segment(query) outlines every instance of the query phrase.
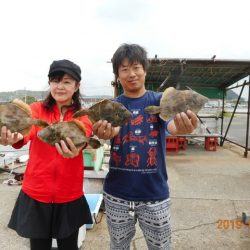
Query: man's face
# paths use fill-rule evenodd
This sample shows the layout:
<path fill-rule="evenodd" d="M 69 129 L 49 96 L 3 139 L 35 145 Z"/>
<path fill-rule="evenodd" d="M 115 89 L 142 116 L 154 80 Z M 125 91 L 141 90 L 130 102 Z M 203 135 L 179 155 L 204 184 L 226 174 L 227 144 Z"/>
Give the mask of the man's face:
<path fill-rule="evenodd" d="M 145 82 L 146 72 L 145 72 L 143 67 L 140 63 L 136 62 L 135 62 L 131 64 L 129 63 L 128 59 L 124 59 L 118 70 L 118 79 L 121 83 L 124 91 L 126 93 L 139 93 L 145 90 Z"/>

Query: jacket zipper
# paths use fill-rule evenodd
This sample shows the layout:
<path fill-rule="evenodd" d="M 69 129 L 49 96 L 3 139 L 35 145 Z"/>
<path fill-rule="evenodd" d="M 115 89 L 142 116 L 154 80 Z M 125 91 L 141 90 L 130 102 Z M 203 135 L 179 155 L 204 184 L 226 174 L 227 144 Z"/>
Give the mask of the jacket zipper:
<path fill-rule="evenodd" d="M 60 118 L 59 119 L 61 123 L 64 119 L 64 116 L 60 111 Z"/>
<path fill-rule="evenodd" d="M 54 184 L 54 191 L 52 197 L 51 203 L 54 203 L 55 201 L 55 191 L 56 193 L 55 188 L 55 182 L 57 174 L 56 175 L 56 170 L 57 166 L 55 166 L 54 171 L 54 177 L 53 175 L 54 179 L 53 177 L 54 182 L 53 180 Z M 61 123 L 64 119 L 64 116 L 60 111 L 60 115 L 59 120 Z"/>

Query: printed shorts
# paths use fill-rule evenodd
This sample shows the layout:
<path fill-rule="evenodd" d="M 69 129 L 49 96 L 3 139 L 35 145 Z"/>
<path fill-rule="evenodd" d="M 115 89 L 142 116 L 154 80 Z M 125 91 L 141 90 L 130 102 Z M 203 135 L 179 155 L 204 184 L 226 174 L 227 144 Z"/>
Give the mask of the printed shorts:
<path fill-rule="evenodd" d="M 149 250 L 170 250 L 171 238 L 170 213 L 170 199 L 164 199 L 166 200 L 147 202 L 127 201 L 110 195 L 104 192 L 104 198 L 108 228 L 110 236 L 110 250 L 129 250 L 130 248 L 131 241 L 135 234 L 135 225 L 138 219 L 140 228 L 142 230 Z"/>

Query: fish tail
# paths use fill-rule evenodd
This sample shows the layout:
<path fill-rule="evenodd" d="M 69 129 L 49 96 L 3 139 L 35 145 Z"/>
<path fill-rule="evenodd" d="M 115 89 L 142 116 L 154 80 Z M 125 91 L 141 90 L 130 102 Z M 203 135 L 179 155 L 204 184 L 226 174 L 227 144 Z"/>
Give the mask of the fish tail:
<path fill-rule="evenodd" d="M 148 106 L 143 110 L 146 112 L 150 114 L 156 114 L 160 113 L 160 106 Z"/>
<path fill-rule="evenodd" d="M 37 119 L 33 119 L 32 122 L 33 124 L 38 126 L 41 127 L 45 128 L 46 127 L 50 125 L 46 122 L 47 121 Z"/>
<path fill-rule="evenodd" d="M 91 139 L 90 137 L 88 143 L 92 148 L 96 149 L 100 147 L 101 145 L 100 141 L 97 139 L 91 137 Z"/>
<path fill-rule="evenodd" d="M 76 111 L 73 115 L 73 118 L 82 117 L 80 116 L 88 115 L 89 111 L 88 113 L 88 110 L 78 110 L 80 111 Z"/>

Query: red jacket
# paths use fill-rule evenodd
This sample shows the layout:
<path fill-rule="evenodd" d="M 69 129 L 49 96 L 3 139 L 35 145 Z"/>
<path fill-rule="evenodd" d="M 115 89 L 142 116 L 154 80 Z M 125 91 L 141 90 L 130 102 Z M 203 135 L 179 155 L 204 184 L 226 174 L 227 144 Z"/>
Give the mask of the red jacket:
<path fill-rule="evenodd" d="M 12 146 L 16 148 L 19 148 L 30 141 L 29 156 L 29 160 L 25 171 L 22 189 L 27 195 L 36 200 L 46 203 L 62 203 L 72 201 L 79 198 L 83 195 L 83 187 L 84 171 L 83 156 L 81 152 L 75 157 L 71 159 L 64 158 L 57 152 L 56 148 L 43 142 L 37 137 L 37 132 L 42 129 L 33 125 L 30 134 L 21 141 Z M 46 121 L 52 123 L 60 121 L 60 113 L 58 108 L 55 104 L 51 113 L 45 110 L 40 102 L 36 102 L 31 105 L 32 112 L 32 116 Z M 84 124 L 86 131 L 86 136 L 91 136 L 92 132 L 92 124 L 86 115 L 78 119 Z M 72 120 L 72 110 L 68 110 L 63 117 L 63 121 Z"/>

